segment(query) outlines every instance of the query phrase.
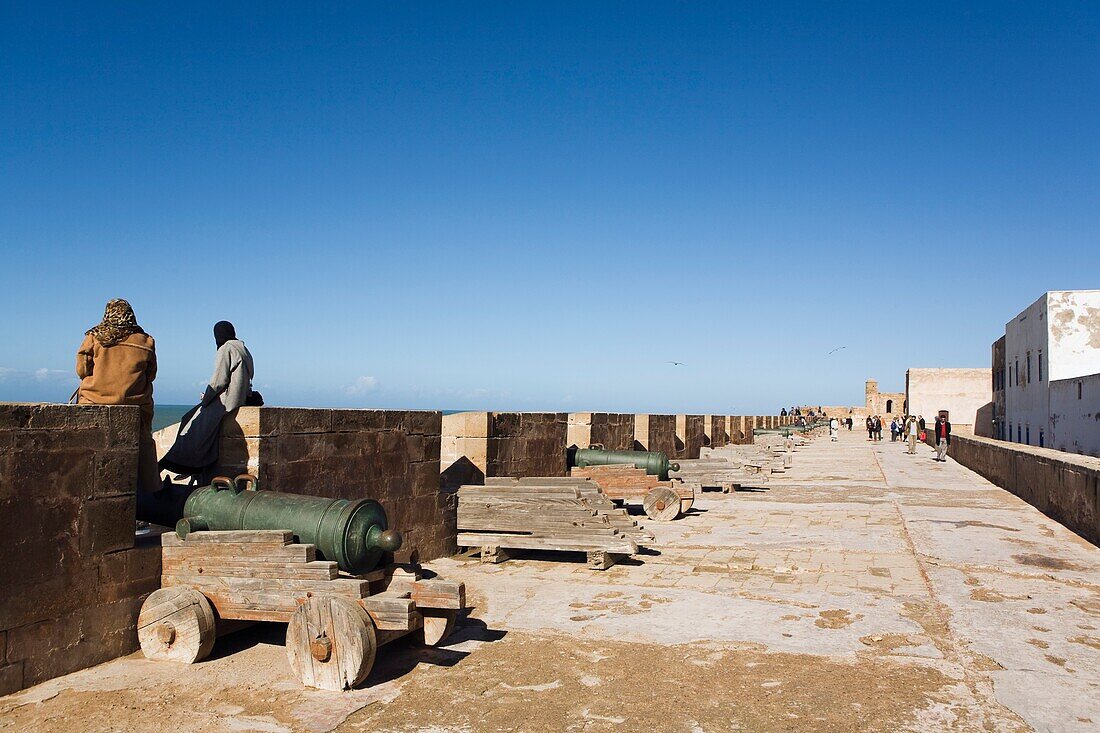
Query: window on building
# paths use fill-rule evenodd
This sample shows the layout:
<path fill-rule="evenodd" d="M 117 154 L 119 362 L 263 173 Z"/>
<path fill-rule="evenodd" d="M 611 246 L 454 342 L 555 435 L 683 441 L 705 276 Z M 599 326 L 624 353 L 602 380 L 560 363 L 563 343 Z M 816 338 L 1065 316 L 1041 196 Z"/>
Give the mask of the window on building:
<path fill-rule="evenodd" d="M 1037 357 L 1038 381 L 1042 383 L 1044 376 L 1044 372 L 1043 355 L 1041 351 L 1039 351 Z"/>
<path fill-rule="evenodd" d="M 1031 353 L 1030 351 L 1026 353 L 1026 383 L 1031 383 L 1032 379 L 1032 364 Z"/>
<path fill-rule="evenodd" d="M 1025 435 L 1026 439 L 1025 441 L 1027 445 L 1031 445 L 1030 442 L 1030 426 L 1026 426 L 1025 431 Z"/>
<path fill-rule="evenodd" d="M 1044 447 L 1045 441 L 1044 431 L 1040 428 L 1039 437 L 1039 441 L 1038 443 L 1039 447 Z"/>
<path fill-rule="evenodd" d="M 1018 443 L 1022 442 L 1022 433 L 1021 426 L 1017 425 L 1016 428 L 1016 442 Z"/>
<path fill-rule="evenodd" d="M 1015 361 L 1015 385 L 1018 386 L 1020 385 L 1020 373 L 1019 362 L 1017 358 Z"/>
<path fill-rule="evenodd" d="M 1083 384 L 1080 380 L 1077 385 L 1077 397 L 1079 400 L 1082 399 L 1082 386 Z"/>

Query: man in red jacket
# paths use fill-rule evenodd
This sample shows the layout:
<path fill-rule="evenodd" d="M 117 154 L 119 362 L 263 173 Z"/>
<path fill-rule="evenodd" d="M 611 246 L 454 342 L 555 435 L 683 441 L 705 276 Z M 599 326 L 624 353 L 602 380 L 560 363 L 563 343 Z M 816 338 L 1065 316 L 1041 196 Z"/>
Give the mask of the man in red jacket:
<path fill-rule="evenodd" d="M 945 462 L 948 449 L 950 442 L 951 426 L 946 416 L 941 415 L 936 418 L 935 434 L 937 454 L 934 460 L 942 462 Z"/>

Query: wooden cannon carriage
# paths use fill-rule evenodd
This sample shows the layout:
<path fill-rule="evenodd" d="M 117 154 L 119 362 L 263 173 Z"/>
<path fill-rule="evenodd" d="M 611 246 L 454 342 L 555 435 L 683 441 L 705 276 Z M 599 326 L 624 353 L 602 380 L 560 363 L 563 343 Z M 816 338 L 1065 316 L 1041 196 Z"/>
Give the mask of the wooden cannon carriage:
<path fill-rule="evenodd" d="M 597 483 L 608 498 L 625 503 L 640 503 L 647 516 L 654 521 L 667 521 L 675 519 L 689 510 L 694 503 L 695 487 L 692 483 L 678 480 L 660 480 L 659 476 L 648 474 L 645 469 L 625 464 L 610 464 L 571 468 L 570 477 L 591 479 Z"/>
<path fill-rule="evenodd" d="M 681 460 L 679 469 L 675 473 L 675 477 L 698 486 L 700 490 L 717 489 L 725 493 L 737 490 L 746 485 L 761 486 L 767 483 L 767 477 L 772 471 L 768 464 L 749 461 L 735 461 L 724 458 L 712 457 L 706 458 Z"/>
<path fill-rule="evenodd" d="M 465 607 L 464 584 L 421 577 L 419 566 L 389 565 L 358 576 L 341 573 L 336 561 L 318 560 L 313 544 L 295 544 L 292 532 L 276 530 L 245 530 L 237 531 L 193 531 L 184 540 L 172 533 L 162 535 L 162 588 L 151 594 L 141 608 L 137 630 L 142 650 L 147 658 L 195 663 L 210 654 L 217 635 L 240 628 L 241 622 L 264 621 L 287 622 L 286 648 L 290 666 L 304 685 L 333 691 L 351 688 L 366 678 L 372 668 L 378 646 L 413 632 L 422 632 L 423 643 L 437 646 L 453 630 L 457 614 Z"/>
<path fill-rule="evenodd" d="M 513 551 L 536 550 L 585 553 L 590 568 L 603 571 L 625 557 L 638 553 L 638 547 L 653 543 L 653 536 L 635 523 L 624 509 L 615 507 L 596 482 L 585 479 L 565 477 L 531 477 L 527 478 L 488 478 L 484 485 L 465 485 L 458 490 L 458 546 L 478 549 L 483 562 L 501 562 L 510 558 Z"/>

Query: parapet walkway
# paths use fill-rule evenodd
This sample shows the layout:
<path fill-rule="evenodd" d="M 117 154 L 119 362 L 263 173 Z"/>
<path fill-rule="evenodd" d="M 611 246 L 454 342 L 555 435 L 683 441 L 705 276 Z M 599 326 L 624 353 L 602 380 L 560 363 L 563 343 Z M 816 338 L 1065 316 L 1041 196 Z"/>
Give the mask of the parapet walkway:
<path fill-rule="evenodd" d="M 446 649 L 384 648 L 367 688 L 342 695 L 302 691 L 288 675 L 278 632 L 242 632 L 234 652 L 192 667 L 153 664 L 133 656 L 0 699 L 0 719 L 14 730 L 64 730 L 63 721 L 91 730 L 168 719 L 174 731 L 312 730 L 370 731 L 686 731 L 1097 731 L 1100 726 L 1100 550 L 954 462 L 936 463 L 926 445 L 909 457 L 900 443 L 874 443 L 846 430 L 837 444 L 822 438 L 796 453 L 793 470 L 761 491 L 703 495 L 689 516 L 668 524 L 647 523 L 662 550 L 601 572 L 548 555 L 489 565 L 459 557 L 432 564 L 445 578 L 465 580 L 476 609 Z"/>

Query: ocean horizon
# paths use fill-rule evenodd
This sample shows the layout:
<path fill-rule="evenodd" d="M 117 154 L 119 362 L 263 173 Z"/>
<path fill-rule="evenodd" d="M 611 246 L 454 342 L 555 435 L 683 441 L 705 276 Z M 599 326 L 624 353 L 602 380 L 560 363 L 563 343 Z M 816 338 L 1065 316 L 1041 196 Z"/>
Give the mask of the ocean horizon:
<path fill-rule="evenodd" d="M 154 408 L 154 414 L 152 424 L 152 430 L 155 432 L 179 422 L 184 415 L 195 406 L 194 405 L 164 404 L 155 403 Z M 469 410 L 440 410 L 445 415 L 468 411 Z M 389 409 L 387 408 L 331 408 L 334 409 Z"/>

